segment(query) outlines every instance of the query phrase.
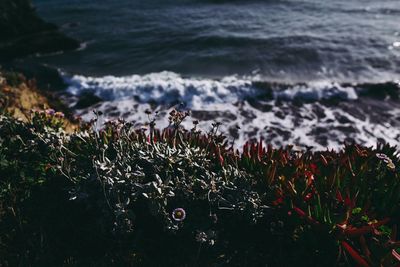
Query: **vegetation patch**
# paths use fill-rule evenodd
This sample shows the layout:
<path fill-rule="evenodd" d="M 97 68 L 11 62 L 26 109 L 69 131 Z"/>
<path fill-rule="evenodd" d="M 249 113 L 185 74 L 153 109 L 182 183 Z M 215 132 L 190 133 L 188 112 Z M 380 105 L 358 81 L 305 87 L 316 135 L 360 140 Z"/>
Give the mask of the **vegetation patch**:
<path fill-rule="evenodd" d="M 297 151 L 293 147 L 277 148 L 265 146 L 264 142 L 248 143 L 239 151 L 229 144 L 226 137 L 218 132 L 218 123 L 207 133 L 200 132 L 195 124 L 192 129 L 184 129 L 180 123 L 190 114 L 173 111 L 169 116 L 170 126 L 162 130 L 156 129 L 150 113 L 147 127 L 138 129 L 122 120 L 108 122 L 100 127 L 96 119 L 82 126 L 73 133 L 65 133 L 62 114 L 48 110 L 33 112 L 26 122 L 7 116 L 0 117 L 0 257 L 2 266 L 322 266 L 397 266 L 400 261 L 397 227 L 400 215 L 399 204 L 400 195 L 399 158 L 395 147 L 380 144 L 376 148 L 362 147 L 355 144 L 347 145 L 340 151 Z"/>

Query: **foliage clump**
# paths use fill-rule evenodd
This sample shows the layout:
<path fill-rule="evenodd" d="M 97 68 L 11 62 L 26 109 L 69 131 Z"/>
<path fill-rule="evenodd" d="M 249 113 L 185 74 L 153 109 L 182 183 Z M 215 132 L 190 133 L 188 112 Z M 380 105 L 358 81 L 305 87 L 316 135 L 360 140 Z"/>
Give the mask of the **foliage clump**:
<path fill-rule="evenodd" d="M 187 131 L 180 124 L 189 114 L 175 111 L 170 114 L 170 126 L 162 130 L 157 130 L 151 117 L 148 127 L 139 129 L 122 120 L 108 122 L 98 130 L 97 119 L 88 124 L 84 124 L 73 134 L 64 133 L 61 115 L 52 111 L 43 112 L 35 111 L 28 123 L 4 116 L 0 118 L 0 237 L 0 257 L 2 266 L 263 266 L 320 266 L 325 265 L 394 266 L 399 263 L 397 226 L 399 222 L 400 179 L 399 174 L 400 163 L 396 148 L 380 144 L 376 149 L 347 144 L 341 151 L 301 152 L 289 147 L 276 149 L 261 142 L 244 144 L 242 153 L 229 145 L 225 136 L 218 133 L 218 122 L 208 134 L 201 133 L 195 126 Z"/>

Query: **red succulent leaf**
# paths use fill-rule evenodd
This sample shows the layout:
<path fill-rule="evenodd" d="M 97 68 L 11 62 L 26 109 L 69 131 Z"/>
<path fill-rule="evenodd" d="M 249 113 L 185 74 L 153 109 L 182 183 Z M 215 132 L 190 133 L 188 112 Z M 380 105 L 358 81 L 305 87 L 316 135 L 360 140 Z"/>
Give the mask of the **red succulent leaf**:
<path fill-rule="evenodd" d="M 339 190 L 337 190 L 336 195 L 336 197 L 339 202 L 343 202 L 344 201 L 341 193 Z"/>
<path fill-rule="evenodd" d="M 254 158 L 257 153 L 257 148 L 255 143 L 252 143 L 250 148 L 251 150 L 251 157 Z"/>
<path fill-rule="evenodd" d="M 287 160 L 287 155 L 284 155 L 286 154 L 281 152 L 281 156 L 280 154 L 281 158 L 281 161 L 282 165 L 286 165 L 288 161 Z"/>
<path fill-rule="evenodd" d="M 219 146 L 217 146 L 216 149 L 216 153 L 219 161 L 222 167 L 224 164 L 224 159 L 222 155 L 221 156 L 221 151 Z"/>
<path fill-rule="evenodd" d="M 305 219 L 308 223 L 315 225 L 319 225 L 319 222 L 315 220 L 315 219 L 310 216 L 306 216 L 308 215 L 301 209 L 297 207 L 293 207 L 293 209 L 300 217 Z"/>
<path fill-rule="evenodd" d="M 310 170 L 311 168 L 312 173 L 317 174 L 318 172 L 318 167 L 315 163 L 311 163 L 310 166 Z"/>
<path fill-rule="evenodd" d="M 283 203 L 284 202 L 284 198 L 282 197 L 277 198 L 274 202 L 273 200 L 272 204 L 275 206 L 277 206 Z"/>
<path fill-rule="evenodd" d="M 261 161 L 263 154 L 263 150 L 262 139 L 261 137 L 258 145 L 258 160 Z"/>
<path fill-rule="evenodd" d="M 344 234 L 349 237 L 355 237 L 369 233 L 373 231 L 378 227 L 388 223 L 391 220 L 388 218 L 386 218 L 376 223 L 365 226 L 358 228 L 352 227 L 354 228 L 349 228 L 345 229 Z"/>
<path fill-rule="evenodd" d="M 307 179 L 307 187 L 311 185 L 314 179 L 314 176 L 312 172 L 308 171 L 307 172 L 306 170 L 305 175 Z"/>
<path fill-rule="evenodd" d="M 345 241 L 342 241 L 341 243 L 343 248 L 347 251 L 352 258 L 356 261 L 359 266 L 365 267 L 369 267 L 369 265 L 364 258 L 362 258 L 360 254 L 352 247 Z"/>
<path fill-rule="evenodd" d="M 398 261 L 400 262 L 400 254 L 394 249 L 393 248 L 392 253 L 393 257 Z"/>
<path fill-rule="evenodd" d="M 268 183 L 271 184 L 273 182 L 275 175 L 277 167 L 277 166 L 278 165 L 274 164 L 271 166 L 272 170 L 270 173 L 269 177 L 268 178 Z"/>
<path fill-rule="evenodd" d="M 222 155 L 219 155 L 219 160 L 222 167 L 224 164 L 224 159 Z"/>
<path fill-rule="evenodd" d="M 354 208 L 355 206 L 357 195 L 352 198 L 351 199 L 350 195 L 348 191 L 344 200 L 345 207 L 346 205 L 350 210 Z"/>
<path fill-rule="evenodd" d="M 352 165 L 350 157 L 348 157 L 347 164 L 348 162 L 348 167 L 353 177 L 355 176 L 355 175 Z"/>
<path fill-rule="evenodd" d="M 357 237 L 371 232 L 374 228 L 373 228 L 370 226 L 364 226 L 366 227 L 357 228 L 355 227 L 347 228 L 344 230 L 344 234 L 349 237 Z"/>
<path fill-rule="evenodd" d="M 328 164 L 328 162 L 326 158 L 321 154 L 320 156 L 322 161 L 325 166 L 329 165 Z"/>
<path fill-rule="evenodd" d="M 293 210 L 301 217 L 305 217 L 306 215 L 306 214 L 303 210 L 299 209 L 301 208 L 293 207 Z"/>
<path fill-rule="evenodd" d="M 312 197 L 314 195 L 312 193 L 308 193 L 304 198 L 304 201 L 308 202 Z"/>
<path fill-rule="evenodd" d="M 268 156 L 268 160 L 269 162 L 272 158 L 273 154 L 273 149 L 271 144 L 268 144 L 267 146 Z"/>
<path fill-rule="evenodd" d="M 351 201 L 350 197 L 348 196 L 346 196 L 344 200 L 344 202 L 345 206 L 350 207 L 351 207 L 352 202 Z"/>
<path fill-rule="evenodd" d="M 250 143 L 246 142 L 243 147 L 243 157 L 249 159 L 250 157 L 249 148 L 249 144 Z"/>

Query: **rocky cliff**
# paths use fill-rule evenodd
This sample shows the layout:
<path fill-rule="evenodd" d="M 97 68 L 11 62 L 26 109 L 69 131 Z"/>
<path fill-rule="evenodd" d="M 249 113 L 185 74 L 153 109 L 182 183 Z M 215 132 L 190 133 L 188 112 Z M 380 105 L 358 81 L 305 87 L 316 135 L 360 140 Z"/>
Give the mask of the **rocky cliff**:
<path fill-rule="evenodd" d="M 5 61 L 35 53 L 47 53 L 65 50 L 75 49 L 79 47 L 79 42 L 66 36 L 58 30 L 57 26 L 46 22 L 39 18 L 31 4 L 30 0 L 0 0 L 0 62 Z"/>

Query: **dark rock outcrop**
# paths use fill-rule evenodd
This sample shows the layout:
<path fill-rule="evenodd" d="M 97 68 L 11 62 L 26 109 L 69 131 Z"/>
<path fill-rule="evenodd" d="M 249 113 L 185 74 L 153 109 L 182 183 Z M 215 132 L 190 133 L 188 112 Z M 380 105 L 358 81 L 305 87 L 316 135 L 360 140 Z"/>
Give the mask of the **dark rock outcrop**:
<path fill-rule="evenodd" d="M 28 80 L 35 79 L 37 85 L 41 90 L 48 91 L 56 92 L 57 91 L 61 91 L 65 89 L 67 85 L 63 79 L 60 75 L 59 71 L 55 68 L 45 65 L 32 62 L 20 61 L 16 61 L 9 64 L 4 64 L 1 66 L 8 70 L 23 74 Z"/>
<path fill-rule="evenodd" d="M 82 109 L 87 108 L 96 104 L 104 100 L 97 96 L 92 92 L 86 91 L 88 92 L 84 92 L 79 96 L 79 100 L 74 107 L 74 109 Z"/>
<path fill-rule="evenodd" d="M 22 57 L 35 53 L 47 53 L 75 49 L 79 47 L 79 42 L 66 36 L 58 30 L 57 26 L 46 22 L 38 17 L 29 0 L 0 0 L 0 61 L 4 61 L 11 60 L 15 58 Z"/>

